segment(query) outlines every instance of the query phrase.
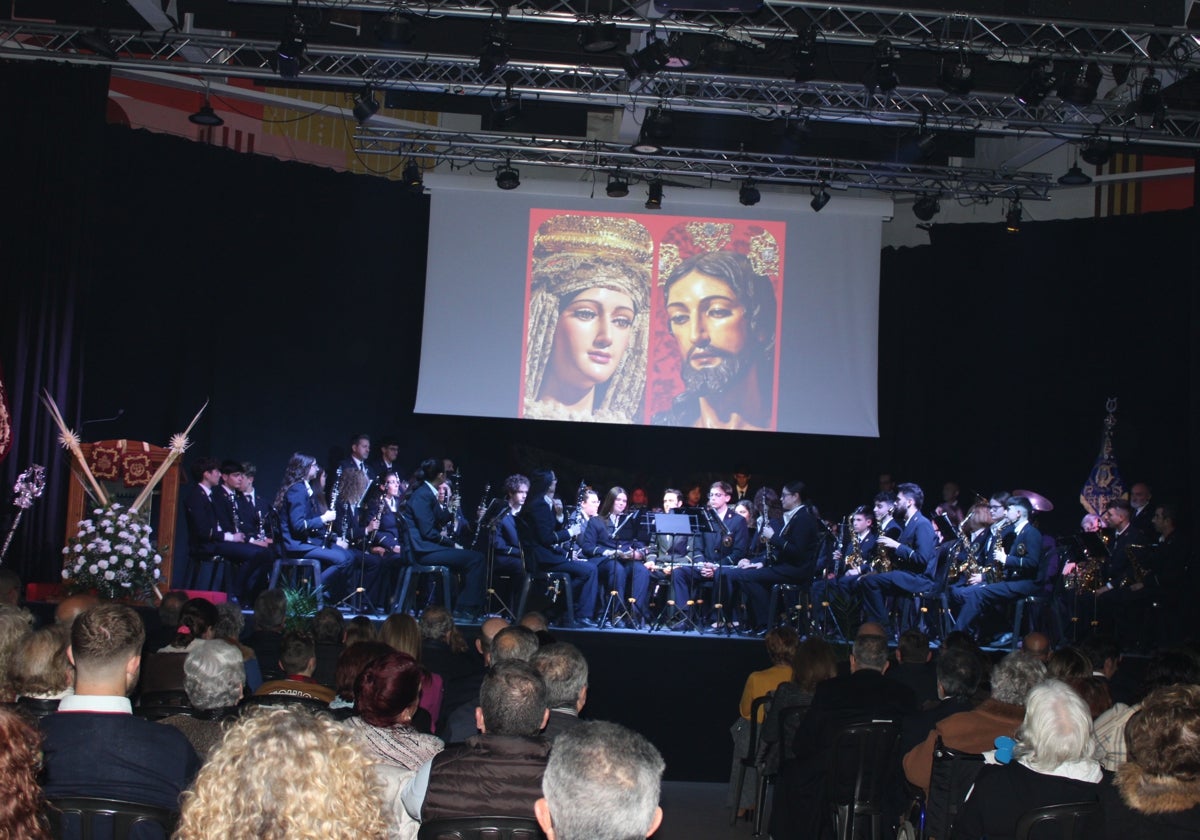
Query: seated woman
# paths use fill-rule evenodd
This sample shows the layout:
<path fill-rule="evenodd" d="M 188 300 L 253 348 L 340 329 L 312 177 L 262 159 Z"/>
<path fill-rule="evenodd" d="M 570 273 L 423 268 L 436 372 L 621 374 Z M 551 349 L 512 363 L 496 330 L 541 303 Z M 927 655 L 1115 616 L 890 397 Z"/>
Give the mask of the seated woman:
<path fill-rule="evenodd" d="M 733 806 L 732 798 L 741 765 L 741 758 L 746 755 L 749 742 L 749 733 L 753 701 L 760 697 L 773 694 L 780 685 L 793 679 L 792 665 L 799 641 L 796 631 L 789 626 L 782 626 L 770 630 L 764 640 L 772 664 L 770 668 L 753 672 L 748 676 L 743 689 L 739 706 L 739 716 L 731 728 L 734 744 L 728 803 Z M 757 773 L 752 770 L 747 772 L 743 784 L 741 801 L 736 805 L 740 815 L 754 808 Z M 762 725 L 765 715 L 764 710 L 760 708 L 758 712 L 758 723 Z"/>
<path fill-rule="evenodd" d="M 176 840 L 279 840 L 285 838 L 320 837 L 326 840 L 385 840 L 388 834 L 383 803 L 372 765 L 359 740 L 339 722 L 298 708 L 274 707 L 256 709 L 233 726 L 198 775 L 193 787 L 183 795 L 183 807 Z"/>
<path fill-rule="evenodd" d="M 43 796 L 37 780 L 37 774 L 41 765 L 41 739 L 36 727 L 17 711 L 0 706 L 0 742 L 5 746 L 0 751 L 0 787 L 3 791 L 4 802 L 0 812 L 0 837 L 28 840 L 48 840 L 51 836 L 43 814 Z"/>
<path fill-rule="evenodd" d="M 636 539 L 637 523 L 629 519 L 637 514 L 627 514 L 627 494 L 623 487 L 615 486 L 609 490 L 596 515 L 589 518 L 579 542 L 582 555 L 597 563 L 603 593 L 616 592 L 622 603 L 620 609 L 609 611 L 619 614 L 632 599 L 633 624 L 639 624 L 647 618 L 649 579 L 649 572 L 644 563 L 644 546 Z M 589 489 L 585 495 L 585 504 L 590 504 L 595 493 Z"/>
<path fill-rule="evenodd" d="M 1156 689 L 1145 698 L 1140 709 L 1127 723 L 1125 733 L 1128 749 L 1127 762 L 1118 768 L 1115 778 L 1101 785 L 1106 838 L 1152 837 L 1162 840 L 1200 836 L 1200 686 L 1180 684 Z"/>
<path fill-rule="evenodd" d="M 16 698 L 16 708 L 38 719 L 56 711 L 62 698 L 73 693 L 74 669 L 66 654 L 70 639 L 67 626 L 56 624 L 28 633 L 18 642 L 9 665 L 8 679 Z"/>
<path fill-rule="evenodd" d="M 1091 715 L 1087 705 L 1075 691 L 1060 680 L 1048 680 L 1033 688 L 1028 695 L 1025 718 L 1019 730 L 1011 760 L 1008 764 L 984 766 L 953 825 L 953 840 L 1003 840 L 1014 837 L 1018 820 L 1029 811 L 1054 805 L 1098 800 L 1102 769 L 1092 756 Z"/>
<path fill-rule="evenodd" d="M 184 691 L 184 669 L 185 655 L 202 642 L 213 639 L 219 615 L 215 605 L 203 598 L 192 598 L 185 603 L 180 614 L 180 622 L 173 640 L 156 653 L 144 657 L 141 670 L 140 687 L 142 695 Z"/>
<path fill-rule="evenodd" d="M 435 736 L 418 732 L 410 723 L 418 707 L 421 676 L 421 669 L 414 659 L 406 654 L 393 651 L 370 662 L 358 677 L 356 684 L 356 708 L 360 715 L 348 719 L 345 724 L 360 735 L 371 759 L 375 762 L 414 771 L 444 748 L 443 742 Z"/>
<path fill-rule="evenodd" d="M 416 620 L 411 615 L 404 613 L 390 615 L 383 624 L 380 632 L 381 640 L 394 650 L 408 655 L 421 664 L 421 654 L 422 640 L 420 628 Z M 436 723 L 441 713 L 444 688 L 444 683 L 441 676 L 421 667 L 420 701 L 418 712 L 414 717 L 413 724 L 419 731 L 436 733 Z"/>
<path fill-rule="evenodd" d="M 392 652 L 392 648 L 383 642 L 372 640 L 347 642 L 339 658 L 335 670 L 334 687 L 335 697 L 330 703 L 330 709 L 338 719 L 346 719 L 356 714 L 356 688 L 358 677 L 371 661 Z"/>
<path fill-rule="evenodd" d="M 203 761 L 223 737 L 223 722 L 233 716 L 243 695 L 245 673 L 243 655 L 238 648 L 222 640 L 211 640 L 194 647 L 184 661 L 184 684 L 189 702 L 194 710 L 191 714 L 174 715 L 164 718 L 159 722 L 177 728 L 185 735 Z"/>

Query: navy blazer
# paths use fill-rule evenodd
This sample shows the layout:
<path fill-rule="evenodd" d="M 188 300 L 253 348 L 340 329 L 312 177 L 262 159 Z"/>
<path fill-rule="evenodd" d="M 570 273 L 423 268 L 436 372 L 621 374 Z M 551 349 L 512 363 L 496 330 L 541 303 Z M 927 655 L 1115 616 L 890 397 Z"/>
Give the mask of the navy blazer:
<path fill-rule="evenodd" d="M 934 527 L 929 519 L 916 510 L 906 522 L 898 539 L 900 543 L 896 550 L 897 557 L 908 568 L 935 580 L 937 572 L 937 557 Z"/>
<path fill-rule="evenodd" d="M 231 496 L 224 486 L 219 486 L 213 490 L 212 501 L 221 529 L 226 532 L 231 533 L 253 534 L 252 522 L 249 526 L 243 518 L 244 505 L 240 505 L 241 493 Z M 236 528 L 234 513 L 237 504 L 237 517 Z"/>
<path fill-rule="evenodd" d="M 535 499 L 529 499 L 517 517 L 517 528 L 520 542 L 525 552 L 527 567 L 536 572 L 543 563 L 553 567 L 563 562 L 567 558 L 560 546 L 571 536 L 565 527 L 559 527 L 553 509 L 543 496 Z"/>
<path fill-rule="evenodd" d="M 452 519 L 451 513 L 438 502 L 436 495 L 427 482 L 422 482 L 412 492 L 404 509 L 403 514 L 408 525 L 412 549 L 418 556 L 452 546 L 449 542 L 443 541 L 441 534 L 441 527 Z"/>
<path fill-rule="evenodd" d="M 583 556 L 591 558 L 600 556 L 606 550 L 632 546 L 641 547 L 641 543 L 635 539 L 630 539 L 623 541 L 619 544 L 613 537 L 615 529 L 609 517 L 594 516 L 588 521 L 583 533 L 579 536 L 579 545 Z M 626 525 L 624 533 L 636 532 L 635 528 L 631 525 Z M 627 512 L 618 519 L 619 523 L 623 523 L 631 514 Z"/>
<path fill-rule="evenodd" d="M 397 506 L 395 511 L 390 510 L 386 503 L 381 507 L 379 518 L 380 524 L 376 534 L 375 540 L 377 544 L 390 548 L 401 544 L 400 529 L 400 519 L 403 505 L 397 499 Z"/>
<path fill-rule="evenodd" d="M 215 505 L 201 486 L 197 483 L 188 486 L 183 495 L 183 503 L 188 534 L 188 544 L 192 554 L 209 555 L 219 552 L 219 546 L 223 539 Z"/>
<path fill-rule="evenodd" d="M 816 573 L 824 528 L 817 520 L 815 513 L 806 505 L 801 505 L 782 528 L 775 528 L 775 532 L 769 541 L 775 552 L 775 565 L 786 565 L 795 567 L 801 570 L 801 577 L 811 578 Z"/>
<path fill-rule="evenodd" d="M 743 517 L 735 513 L 732 506 L 727 506 L 723 520 L 724 524 L 732 539 L 732 544 L 727 548 L 722 545 L 724 534 L 719 528 L 714 532 L 703 531 L 700 536 L 700 549 L 704 560 L 721 565 L 730 565 L 747 556 L 749 543 L 749 534 L 748 527 Z"/>
<path fill-rule="evenodd" d="M 496 525 L 494 545 L 495 554 L 499 556 L 508 556 L 517 557 L 521 556 L 521 552 L 516 515 L 512 513 L 512 507 L 507 507 L 505 513 Z"/>
<path fill-rule="evenodd" d="M 283 544 L 285 549 L 292 552 L 307 551 L 324 543 L 324 530 L 327 526 L 321 519 L 320 515 L 305 483 L 301 481 L 295 483 L 287 490 L 284 502 L 284 509 L 279 517 Z"/>
<path fill-rule="evenodd" d="M 1043 575 L 1043 540 L 1040 531 L 1031 524 L 1027 525 L 1017 534 L 1007 554 L 1004 566 L 1006 576 L 1024 579 L 1041 579 Z"/>

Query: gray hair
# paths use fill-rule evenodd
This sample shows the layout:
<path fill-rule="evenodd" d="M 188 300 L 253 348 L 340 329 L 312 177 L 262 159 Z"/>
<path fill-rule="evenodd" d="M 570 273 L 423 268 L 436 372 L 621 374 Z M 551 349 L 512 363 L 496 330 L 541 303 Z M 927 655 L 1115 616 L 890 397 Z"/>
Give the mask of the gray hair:
<path fill-rule="evenodd" d="M 883 636 L 874 634 L 860 634 L 854 639 L 852 653 L 859 667 L 874 670 L 881 671 L 887 663 L 888 655 L 887 639 Z"/>
<path fill-rule="evenodd" d="M 537 651 L 530 661 L 546 681 L 548 696 L 548 704 L 551 708 L 574 707 L 589 678 L 589 667 L 586 659 L 577 647 L 567 642 L 557 642 Z"/>
<path fill-rule="evenodd" d="M 233 706 L 238 703 L 245 678 L 243 658 L 238 648 L 222 640 L 208 640 L 196 645 L 187 655 L 184 665 L 184 687 L 192 706 L 199 710 L 219 709 Z"/>
<path fill-rule="evenodd" d="M 531 661 L 532 657 L 537 653 L 540 643 L 536 633 L 528 628 L 520 625 L 510 625 L 502 629 L 493 636 L 490 642 L 489 651 L 492 664 L 502 661 L 511 660 Z"/>
<path fill-rule="evenodd" d="M 994 667 L 991 677 L 991 695 L 994 700 L 1005 703 L 1022 706 L 1026 704 L 1026 699 L 1031 689 L 1046 678 L 1046 668 L 1042 662 L 1019 652 L 1014 652 L 1007 655 Z"/>
<path fill-rule="evenodd" d="M 1029 691 L 1024 721 L 1017 732 L 1017 743 L 1013 753 L 1032 769 L 1042 772 L 1050 772 L 1066 762 L 1092 757 L 1092 718 L 1088 707 L 1079 694 L 1066 683 L 1056 680 L 1046 680 Z"/>
<path fill-rule="evenodd" d="M 244 629 L 245 619 L 240 607 L 234 602 L 226 601 L 216 605 L 218 616 L 217 622 L 213 625 L 214 637 L 220 639 L 239 639 Z"/>
<path fill-rule="evenodd" d="M 629 840 L 646 837 L 652 828 L 659 800 L 664 761 L 657 749 L 641 735 L 615 723 L 597 721 L 580 723 L 557 737 L 543 776 L 542 785 L 556 838 L 560 840 Z"/>

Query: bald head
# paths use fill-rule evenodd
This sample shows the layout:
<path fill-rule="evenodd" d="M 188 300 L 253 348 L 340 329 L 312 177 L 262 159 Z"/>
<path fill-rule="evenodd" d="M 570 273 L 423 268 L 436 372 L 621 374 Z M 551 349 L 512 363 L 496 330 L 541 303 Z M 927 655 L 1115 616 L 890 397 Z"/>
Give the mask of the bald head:
<path fill-rule="evenodd" d="M 1044 662 L 1047 661 L 1050 655 L 1050 640 L 1045 634 L 1038 632 L 1031 632 L 1024 637 L 1022 641 L 1022 651 L 1027 655 Z"/>
<path fill-rule="evenodd" d="M 882 624 L 875 622 L 865 622 L 859 628 L 856 634 L 858 636 L 869 635 L 882 636 L 886 638 L 888 634 Z"/>
<path fill-rule="evenodd" d="M 99 598 L 95 595 L 88 593 L 80 593 L 69 597 L 60 602 L 55 612 L 55 620 L 57 624 L 69 627 L 73 624 L 76 617 L 81 613 L 100 603 Z"/>
<path fill-rule="evenodd" d="M 476 649 L 485 659 L 485 661 L 489 661 L 492 641 L 499 632 L 509 626 L 509 622 L 502 617 L 492 617 L 483 622 L 480 629 L 480 635 L 476 642 Z"/>

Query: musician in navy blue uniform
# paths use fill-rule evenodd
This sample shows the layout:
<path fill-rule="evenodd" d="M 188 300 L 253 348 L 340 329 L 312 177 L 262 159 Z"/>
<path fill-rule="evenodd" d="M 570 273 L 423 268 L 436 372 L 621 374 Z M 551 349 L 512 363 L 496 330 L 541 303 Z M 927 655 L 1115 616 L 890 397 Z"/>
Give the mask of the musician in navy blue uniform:
<path fill-rule="evenodd" d="M 821 563 L 818 576 L 811 588 L 813 605 L 818 605 L 839 597 L 849 597 L 855 593 L 863 576 L 871 573 L 871 560 L 874 555 L 877 537 L 874 526 L 875 522 L 872 509 L 864 505 L 857 507 L 850 517 L 850 528 L 841 544 L 833 552 L 826 563 Z"/>
<path fill-rule="evenodd" d="M 765 524 L 758 536 L 767 545 L 769 558 L 756 568 L 754 561 L 747 559 L 738 561 L 738 567 L 723 571 L 722 576 L 727 584 L 741 584 L 746 595 L 752 623 L 756 626 L 766 627 L 770 588 L 776 584 L 798 584 L 808 588 L 817 572 L 825 530 L 808 503 L 803 482 L 791 481 L 782 487 L 780 499 L 783 509 L 782 519 Z"/>
<path fill-rule="evenodd" d="M 630 518 L 638 516 L 637 512 L 627 513 L 628 497 L 623 487 L 612 487 L 606 495 L 597 515 L 590 519 L 579 541 L 582 555 L 597 562 L 600 578 L 605 592 L 617 592 L 624 603 L 631 597 L 634 601 L 631 611 L 636 621 L 645 620 L 650 574 L 644 563 L 645 555 L 643 543 L 634 538 L 638 530 L 638 523 Z M 623 526 L 622 539 L 617 538 L 616 530 Z"/>
<path fill-rule="evenodd" d="M 866 619 L 887 626 L 888 620 L 885 598 L 890 595 L 909 595 L 931 589 L 934 584 L 937 562 L 934 528 L 932 522 L 919 511 L 925 498 L 920 487 L 912 483 L 905 483 L 898 486 L 894 512 L 903 522 L 903 529 L 898 538 L 884 534 L 878 537 L 877 544 L 896 553 L 892 571 L 872 573 L 859 582 L 859 590 L 863 598 Z"/>
<path fill-rule="evenodd" d="M 375 591 L 368 594 L 374 604 L 387 605 L 387 600 L 396 589 L 397 578 L 406 562 L 400 530 L 401 509 L 403 505 L 402 492 L 407 486 L 395 471 L 384 474 L 381 491 L 369 505 L 365 516 L 373 517 L 372 521 L 377 523 L 371 537 L 370 552 L 379 558 L 380 568 L 379 581 Z"/>
<path fill-rule="evenodd" d="M 1144 582 L 1139 579 L 1130 557 L 1152 541 L 1133 524 L 1134 510 L 1131 504 L 1122 498 L 1108 502 L 1101 519 L 1111 530 L 1107 543 L 1108 555 L 1101 568 L 1101 586 L 1095 594 L 1095 608 L 1102 632 L 1113 633 L 1120 629 L 1126 631 L 1125 636 L 1132 635 L 1133 628 L 1130 622 L 1120 615 L 1126 606 L 1141 599 Z M 1131 614 L 1137 611 L 1132 608 L 1126 611 Z"/>
<path fill-rule="evenodd" d="M 529 478 L 520 474 L 512 474 L 505 479 L 504 488 L 507 504 L 491 528 L 492 562 L 491 576 L 494 588 L 496 576 L 508 577 L 514 582 L 512 596 L 509 602 L 515 605 L 520 586 L 525 578 L 525 568 L 517 528 L 516 518 L 526 503 L 530 485 Z M 480 528 L 488 527 L 488 522 L 481 522 Z"/>
<path fill-rule="evenodd" d="M 582 525 L 563 526 L 561 514 L 556 511 L 554 496 L 558 480 L 552 470 L 537 470 L 531 476 L 529 498 L 517 518 L 518 534 L 530 571 L 554 571 L 567 573 L 572 579 L 577 626 L 595 627 L 598 587 L 596 566 L 589 562 L 573 561 L 564 548 L 566 541 L 583 533 Z"/>
<path fill-rule="evenodd" d="M 208 574 L 204 577 L 196 576 L 196 585 L 206 589 L 210 587 L 213 573 L 211 558 L 221 553 L 224 537 L 220 527 L 212 495 L 220 482 L 219 462 L 212 458 L 204 457 L 199 459 L 191 466 L 195 482 L 183 490 L 182 498 L 188 535 L 188 560 L 194 570 L 199 563 L 208 563 Z"/>
<path fill-rule="evenodd" d="M 277 494 L 273 507 L 278 512 L 283 549 L 289 556 L 318 559 L 322 565 L 321 584 L 332 597 L 337 598 L 351 581 L 351 575 L 359 569 L 360 564 L 366 563 L 364 585 L 369 589 L 374 585 L 379 569 L 378 558 L 336 543 L 326 547 L 327 526 L 337 518 L 335 510 L 320 512 L 313 498 L 314 490 L 311 483 L 321 471 L 315 459 L 302 453 L 295 453 L 289 461 L 281 487 Z"/>
<path fill-rule="evenodd" d="M 693 587 L 703 580 L 715 579 L 747 554 L 749 540 L 748 529 L 743 518 L 735 513 L 729 504 L 733 490 L 728 483 L 720 481 L 712 484 L 708 496 L 710 513 L 715 520 L 715 530 L 702 532 L 697 542 L 697 552 L 693 557 L 694 565 L 678 567 L 673 572 L 673 588 L 676 607 L 682 610 L 692 597 Z M 720 581 L 714 581 L 714 591 L 719 592 Z M 686 622 L 682 621 L 675 626 L 687 627 Z"/>
<path fill-rule="evenodd" d="M 456 520 L 453 512 L 439 502 L 437 488 L 446 481 L 445 459 L 425 459 L 414 474 L 408 501 L 402 512 L 408 531 L 414 562 L 424 565 L 443 565 L 462 575 L 463 580 L 455 608 L 455 617 L 461 620 L 474 620 L 482 610 L 486 569 L 483 555 L 474 550 L 457 547 L 452 536 L 443 534 L 443 528 Z"/>
<path fill-rule="evenodd" d="M 967 630 L 984 610 L 1035 594 L 1044 582 L 1046 570 L 1043 551 L 1043 540 L 1040 531 L 1028 521 L 1034 506 L 1025 496 L 1012 496 L 1006 501 L 1005 516 L 1011 527 L 1011 543 L 1006 550 L 1002 543 L 993 547 L 995 582 L 984 582 L 962 588 L 958 595 L 962 602 L 962 607 L 956 620 L 955 630 Z"/>
<path fill-rule="evenodd" d="M 244 466 L 230 459 L 221 463 L 222 483 L 212 494 L 213 506 L 225 540 L 218 552 L 236 567 L 230 571 L 230 595 L 243 603 L 252 603 L 252 595 L 265 583 L 273 558 L 267 542 L 256 538 L 257 524 L 253 511 L 243 496 Z"/>

